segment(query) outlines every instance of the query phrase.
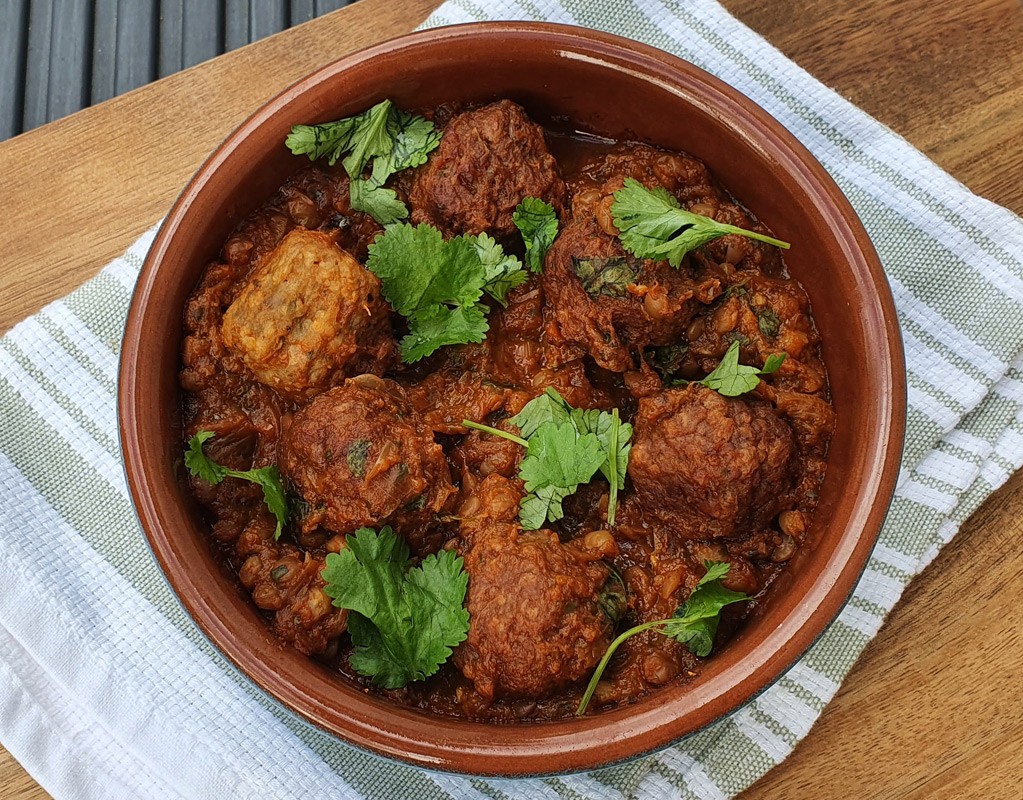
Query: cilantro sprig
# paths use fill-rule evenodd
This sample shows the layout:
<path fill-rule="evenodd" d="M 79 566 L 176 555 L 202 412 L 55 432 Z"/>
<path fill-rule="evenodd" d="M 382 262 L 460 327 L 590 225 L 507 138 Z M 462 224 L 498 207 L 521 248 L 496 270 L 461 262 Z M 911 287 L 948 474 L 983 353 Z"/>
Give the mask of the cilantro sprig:
<path fill-rule="evenodd" d="M 430 152 L 439 145 L 441 134 L 430 121 L 397 108 L 387 99 L 358 115 L 318 125 L 296 125 L 284 142 L 294 155 L 307 155 L 312 160 L 325 157 L 331 166 L 344 156 L 342 163 L 350 179 L 350 201 L 353 209 L 368 213 L 382 225 L 388 225 L 408 217 L 408 209 L 393 190 L 382 188 L 387 179 L 396 172 L 422 165 Z M 369 177 L 362 177 L 367 165 L 371 165 Z"/>
<path fill-rule="evenodd" d="M 526 494 L 520 504 L 520 521 L 524 530 L 539 530 L 547 520 L 556 521 L 564 516 L 562 501 L 575 492 L 580 484 L 588 483 L 599 470 L 609 481 L 610 487 L 607 514 L 608 524 L 614 525 L 618 492 L 623 486 L 631 447 L 632 425 L 622 422 L 617 409 L 611 411 L 575 409 L 553 388 L 548 387 L 543 394 L 529 402 L 509 422 L 519 428 L 521 436 L 468 420 L 461 422 L 464 426 L 502 437 L 527 448 L 527 453 L 520 464 L 519 475 L 525 483 Z"/>
<path fill-rule="evenodd" d="M 733 340 L 717 367 L 699 382 L 725 396 L 734 397 L 753 391 L 759 385 L 761 376 L 776 372 L 782 365 L 786 357 L 785 353 L 769 354 L 762 369 L 738 363 L 740 344 Z"/>
<path fill-rule="evenodd" d="M 619 231 L 619 238 L 624 248 L 638 257 L 669 261 L 672 266 L 677 268 L 688 253 L 724 235 L 737 234 L 785 249 L 791 245 L 775 238 L 727 224 L 682 209 L 677 199 L 661 187 L 649 189 L 633 178 L 626 178 L 623 187 L 614 193 L 611 211 L 614 223 Z"/>
<path fill-rule="evenodd" d="M 445 241 L 438 229 L 424 224 L 415 226 L 404 223 L 391 226 L 370 245 L 366 267 L 381 279 L 383 296 L 396 311 L 408 320 L 409 333 L 401 341 L 402 360 L 409 364 L 431 354 L 442 346 L 482 341 L 489 327 L 486 320 L 487 306 L 481 301 L 484 291 L 503 305 L 510 289 L 524 282 L 528 277 L 517 258 L 505 254 L 498 243 L 484 233 L 477 236 L 459 236 Z"/>
<path fill-rule="evenodd" d="M 712 649 L 720 618 L 720 612 L 725 606 L 751 599 L 746 594 L 729 590 L 720 581 L 728 574 L 730 567 L 729 563 L 704 561 L 706 572 L 685 602 L 679 606 L 671 618 L 642 623 L 626 630 L 613 641 L 597 665 L 577 708 L 576 715 L 584 713 L 607 666 L 619 646 L 633 636 L 646 630 L 660 628 L 660 632 L 686 645 L 691 652 L 700 657 L 707 657 Z"/>
<path fill-rule="evenodd" d="M 249 481 L 261 486 L 266 506 L 276 518 L 275 539 L 279 539 L 288 515 L 288 507 L 282 480 L 277 465 L 241 471 L 227 468 L 210 459 L 203 451 L 203 444 L 216 436 L 214 432 L 202 430 L 189 439 L 184 458 L 185 464 L 191 475 L 196 476 L 214 486 L 220 483 L 226 476 Z"/>
<path fill-rule="evenodd" d="M 453 648 L 466 638 L 469 627 L 469 613 L 463 606 L 468 580 L 461 558 L 446 550 L 426 558 L 416 567 L 411 567 L 408 545 L 386 525 L 378 532 L 364 527 L 346 537 L 347 547 L 340 553 L 328 554 L 321 575 L 326 583 L 323 591 L 332 598 L 334 607 L 349 609 L 348 627 L 354 646 L 350 661 L 352 667 L 380 687 L 392 689 L 432 676 L 450 656 Z"/>
<path fill-rule="evenodd" d="M 511 218 L 519 231 L 524 242 L 526 263 L 530 270 L 536 274 L 542 271 L 546 254 L 558 233 L 559 224 L 553 205 L 534 197 L 526 197 L 518 204 Z"/>

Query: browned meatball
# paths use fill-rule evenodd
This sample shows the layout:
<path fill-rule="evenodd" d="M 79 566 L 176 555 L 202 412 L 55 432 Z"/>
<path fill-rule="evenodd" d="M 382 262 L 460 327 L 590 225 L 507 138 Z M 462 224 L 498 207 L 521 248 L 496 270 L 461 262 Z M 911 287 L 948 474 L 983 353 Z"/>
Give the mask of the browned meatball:
<path fill-rule="evenodd" d="M 392 349 L 388 307 L 380 296 L 380 280 L 334 243 L 329 234 L 297 228 L 291 231 L 275 249 L 259 261 L 223 318 L 223 342 L 238 356 L 261 383 L 271 387 L 287 399 L 298 401 L 312 397 L 333 383 L 356 363 L 364 367 L 387 358 Z"/>
<path fill-rule="evenodd" d="M 236 551 L 245 559 L 239 571 L 239 580 L 251 592 L 254 602 L 260 608 L 273 613 L 273 629 L 279 637 L 307 655 L 324 653 L 336 643 L 337 639 L 346 629 L 347 611 L 333 607 L 331 600 L 323 591 L 325 583 L 321 577 L 324 561 L 287 544 L 273 541 L 274 521 L 265 511 L 255 517 L 238 539 Z"/>
<path fill-rule="evenodd" d="M 633 352 L 648 346 L 669 344 L 679 339 L 702 303 L 709 303 L 721 293 L 720 282 L 715 278 L 694 278 L 687 269 L 677 270 L 662 262 L 636 259 L 626 253 L 616 238 L 605 232 L 593 215 L 577 217 L 561 232 L 548 253 L 543 274 L 543 286 L 547 301 L 545 313 L 548 342 L 561 350 L 561 361 L 568 361 L 589 353 L 602 368 L 622 373 L 635 367 Z"/>
<path fill-rule="evenodd" d="M 729 197 L 716 183 L 703 162 L 687 154 L 666 152 L 646 145 L 622 145 L 582 168 L 583 182 L 573 187 L 573 215 L 578 216 L 588 206 L 596 205 L 595 212 L 603 228 L 609 233 L 616 233 L 610 213 L 613 192 L 623 187 L 625 178 L 630 177 L 651 188 L 662 187 L 678 199 L 682 207 L 721 222 L 767 234 L 771 232 Z M 712 262 L 726 262 L 744 269 L 758 268 L 772 273 L 780 267 L 781 261 L 777 248 L 732 233 L 713 241 L 700 249 Z M 599 187 L 595 193 L 591 186 L 595 182 Z"/>
<path fill-rule="evenodd" d="M 467 543 L 464 566 L 470 578 L 467 605 L 471 619 L 468 637 L 454 653 L 455 663 L 486 701 L 496 697 L 539 698 L 588 675 L 609 645 L 617 615 L 603 603 L 602 592 L 611 570 L 599 560 L 602 553 L 581 546 L 563 545 L 556 534 L 548 530 L 524 532 L 516 522 L 506 520 L 516 514 L 521 485 L 493 474 L 480 485 L 478 495 L 464 504 L 462 533 Z M 483 516 L 465 520 L 465 513 L 474 507 Z"/>
<path fill-rule="evenodd" d="M 413 222 L 432 224 L 447 235 L 488 233 L 499 239 L 506 239 L 516 232 L 512 217 L 513 210 L 525 196 L 538 197 L 550 203 L 561 213 L 566 190 L 553 157 L 549 153 L 542 128 L 528 119 L 522 108 L 511 101 L 503 100 L 491 105 L 457 115 L 445 127 L 440 145 L 421 169 L 417 170 L 409 196 Z"/>
<path fill-rule="evenodd" d="M 454 492 L 448 466 L 441 449 L 398 385 L 374 376 L 360 376 L 322 394 L 296 413 L 282 433 L 279 466 L 310 509 L 301 526 L 307 531 L 319 526 L 338 533 L 348 533 L 362 526 L 378 526 L 391 521 L 416 550 L 430 518 L 443 509 Z"/>
<path fill-rule="evenodd" d="M 655 512 L 672 516 L 687 537 L 699 538 L 729 537 L 766 525 L 778 509 L 778 499 L 792 484 L 793 432 L 766 404 L 737 398 L 727 398 L 699 384 L 691 384 L 684 389 L 668 390 L 657 396 L 641 399 L 634 425 L 634 444 L 630 455 L 629 474 L 638 496 Z"/>
<path fill-rule="evenodd" d="M 689 356 L 706 369 L 712 369 L 733 341 L 739 341 L 745 354 L 755 363 L 763 363 L 770 355 L 783 352 L 788 356 L 770 382 L 776 387 L 806 393 L 822 392 L 826 386 L 823 364 L 817 354 L 819 336 L 811 320 L 809 300 L 797 282 L 738 272 L 733 277 L 739 281 L 731 286 L 727 298 L 689 328 Z"/>

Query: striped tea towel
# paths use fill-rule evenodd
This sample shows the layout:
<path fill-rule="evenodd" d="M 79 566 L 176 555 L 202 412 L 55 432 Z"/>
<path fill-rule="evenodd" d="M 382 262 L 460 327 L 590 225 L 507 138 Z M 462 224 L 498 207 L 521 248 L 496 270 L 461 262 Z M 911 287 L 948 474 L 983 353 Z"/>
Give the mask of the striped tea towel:
<path fill-rule="evenodd" d="M 907 348 L 910 407 L 901 485 L 873 557 L 849 605 L 821 639 L 780 681 L 740 711 L 663 752 L 603 771 L 542 780 L 476 780 L 411 769 L 353 749 L 299 721 L 253 688 L 204 641 L 167 589 L 137 526 L 121 471 L 115 417 L 116 361 L 129 296 L 152 232 L 85 286 L 15 327 L 0 346 L 0 740 L 56 798 L 99 798 L 416 798 L 721 798 L 736 794 L 786 757 L 810 728 L 903 590 L 980 503 L 1023 463 L 1023 223 L 1013 214 L 973 195 L 895 135 L 814 80 L 710 0 L 503 0 L 453 0 L 440 8 L 427 25 L 489 19 L 542 19 L 591 26 L 645 41 L 694 62 L 754 98 L 811 148 L 853 202 L 877 246 L 894 290 Z"/>

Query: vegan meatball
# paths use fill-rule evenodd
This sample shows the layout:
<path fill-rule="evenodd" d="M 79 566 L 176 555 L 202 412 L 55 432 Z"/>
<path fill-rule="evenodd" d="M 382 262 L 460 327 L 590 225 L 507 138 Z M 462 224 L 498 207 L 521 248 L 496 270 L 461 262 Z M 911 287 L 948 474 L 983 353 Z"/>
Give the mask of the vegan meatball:
<path fill-rule="evenodd" d="M 455 664 L 488 702 L 496 697 L 540 698 L 589 674 L 609 645 L 621 608 L 603 591 L 611 571 L 600 559 L 603 553 L 572 544 L 563 545 L 552 530 L 523 531 L 515 520 L 522 485 L 494 474 L 481 483 L 478 496 L 467 501 L 462 510 L 462 534 L 467 546 L 464 564 L 469 577 L 467 604 L 472 622 L 466 641 L 454 652 Z M 470 504 L 481 516 L 467 519 Z"/>
<path fill-rule="evenodd" d="M 766 403 L 726 397 L 695 382 L 683 389 L 674 389 L 640 400 L 634 426 L 634 442 L 629 461 L 629 474 L 638 496 L 662 516 L 669 516 L 688 538 L 732 537 L 766 525 L 778 510 L 778 499 L 791 487 L 794 446 L 792 431 Z"/>
<path fill-rule="evenodd" d="M 615 372 L 624 372 L 635 368 L 633 352 L 648 346 L 669 344 L 679 338 L 702 303 L 709 303 L 722 292 L 717 278 L 693 279 L 687 272 L 674 269 L 665 262 L 635 259 L 624 250 L 616 238 L 603 231 L 593 216 L 574 219 L 561 233 L 548 252 L 542 277 L 547 304 L 545 313 L 547 341 L 561 351 L 561 360 L 570 361 L 588 354 L 603 368 Z"/>
<path fill-rule="evenodd" d="M 511 216 L 524 197 L 540 198 L 552 204 L 561 216 L 566 190 L 555 161 L 547 147 L 543 129 L 528 118 L 520 106 L 507 99 L 482 108 L 455 115 L 445 128 L 441 142 L 424 167 L 417 171 L 410 193 L 413 223 L 428 223 L 449 235 L 487 233 L 503 241 L 517 232 Z"/>
<path fill-rule="evenodd" d="M 258 380 L 292 402 L 310 398 L 335 382 L 353 367 L 382 370 L 393 349 L 387 304 L 380 297 L 380 280 L 334 243 L 329 234 L 299 228 L 292 230 L 274 250 L 260 260 L 224 316 L 222 331 L 225 344 L 238 356 Z"/>
<path fill-rule="evenodd" d="M 444 508 L 454 492 L 445 455 L 418 414 L 413 409 L 399 385 L 368 374 L 354 378 L 322 394 L 296 413 L 282 432 L 279 463 L 282 472 L 309 508 L 300 525 L 306 532 L 320 526 L 336 533 L 349 533 L 363 526 L 378 526 L 391 522 L 417 551 L 430 519 Z"/>

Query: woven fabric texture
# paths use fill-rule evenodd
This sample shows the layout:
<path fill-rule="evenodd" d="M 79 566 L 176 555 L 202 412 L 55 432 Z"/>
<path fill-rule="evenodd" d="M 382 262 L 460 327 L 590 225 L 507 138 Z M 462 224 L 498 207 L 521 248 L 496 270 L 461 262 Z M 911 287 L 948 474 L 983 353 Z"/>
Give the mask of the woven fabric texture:
<path fill-rule="evenodd" d="M 115 416 L 117 358 L 128 302 L 151 232 L 86 285 L 18 325 L 0 343 L 0 740 L 57 799 L 65 798 L 406 798 L 724 798 L 738 793 L 786 757 L 808 731 L 914 575 L 927 565 L 975 508 L 1023 462 L 1023 222 L 1008 211 L 973 195 L 897 136 L 809 76 L 711 0 L 641 0 L 451 0 L 426 25 L 489 19 L 536 19 L 576 23 L 632 37 L 686 58 L 733 85 L 768 110 L 814 152 L 850 198 L 876 244 L 894 292 L 906 343 L 910 407 L 903 474 L 880 540 L 849 604 L 812 649 L 772 687 L 738 712 L 662 752 L 606 770 L 549 779 L 479 780 L 422 771 L 375 758 L 307 726 L 254 689 L 204 640 L 170 593 L 138 529 L 122 473 Z"/>

